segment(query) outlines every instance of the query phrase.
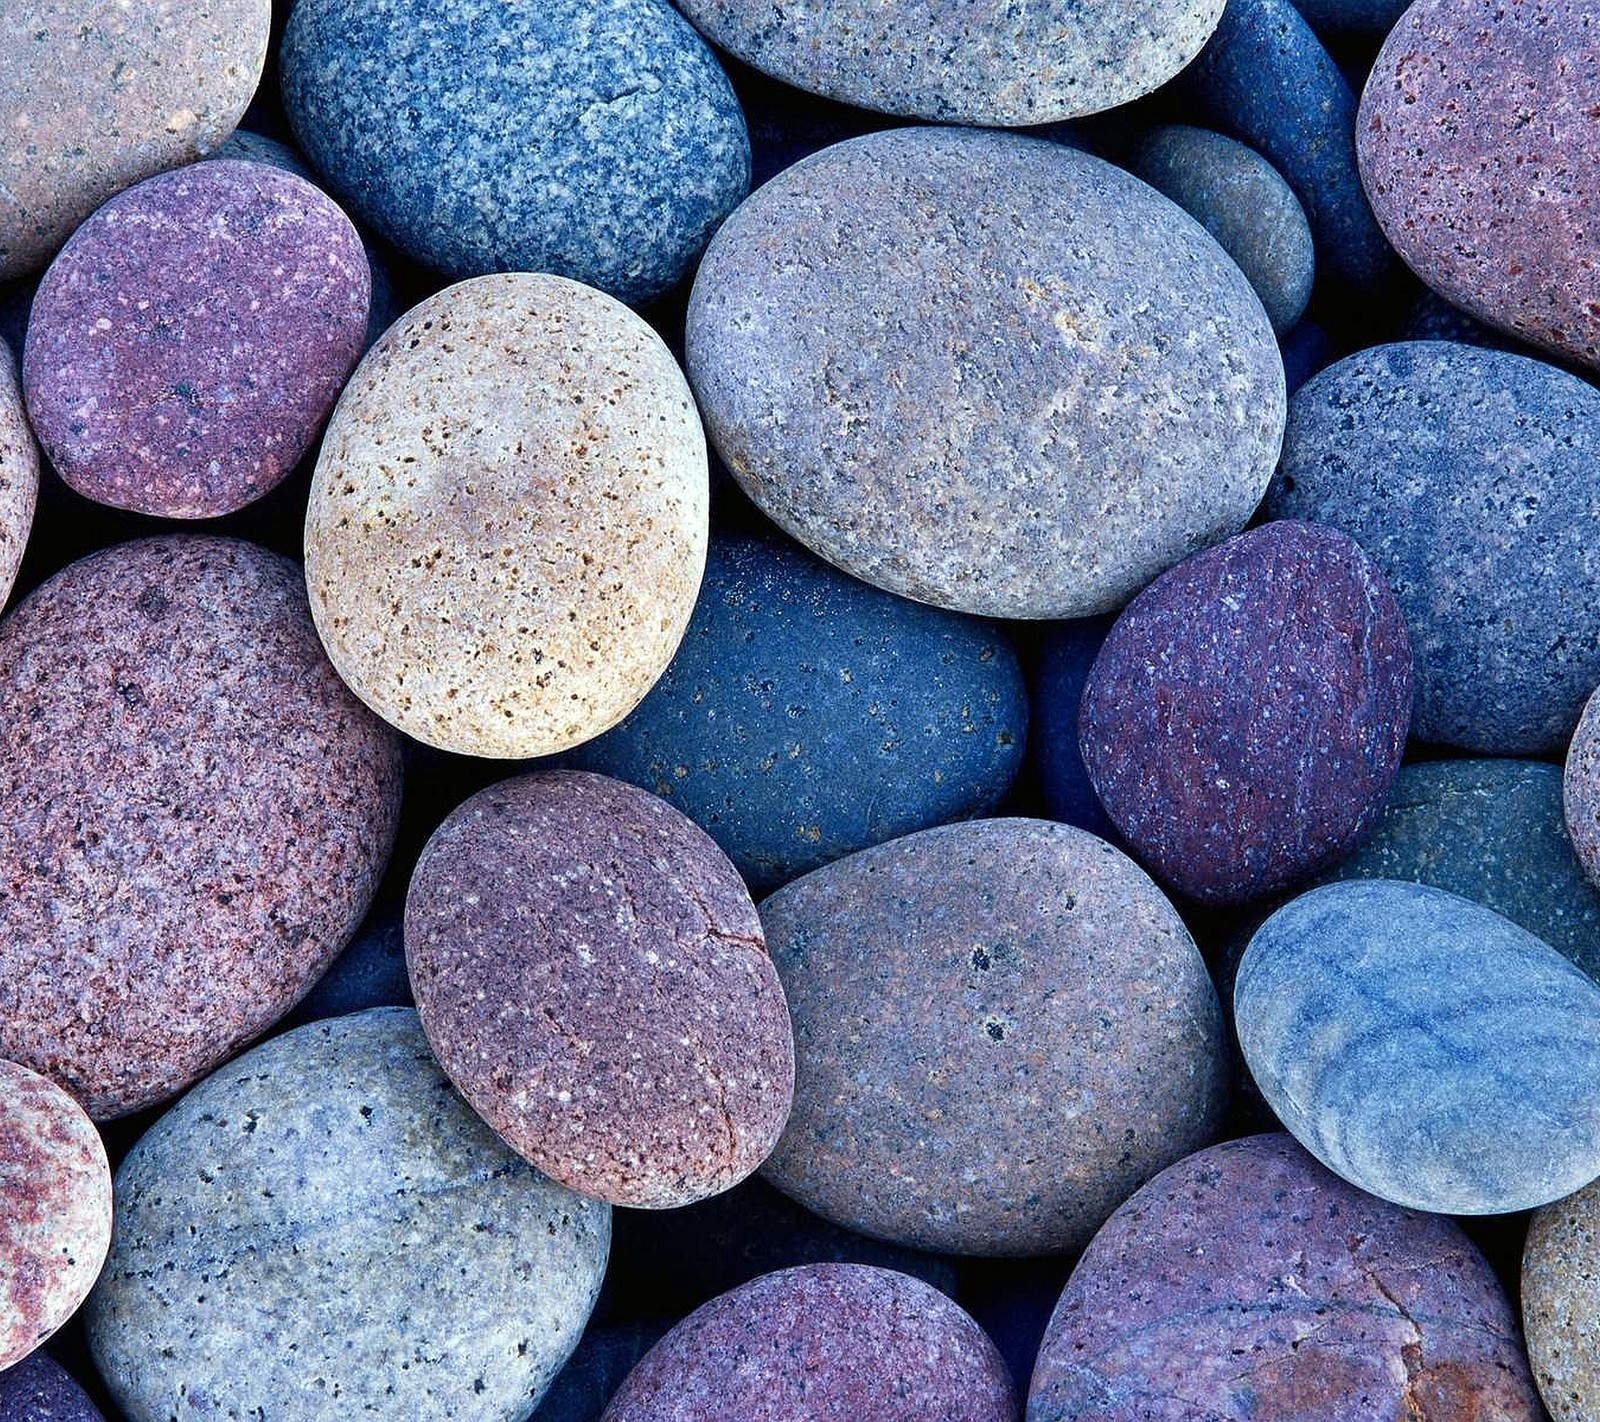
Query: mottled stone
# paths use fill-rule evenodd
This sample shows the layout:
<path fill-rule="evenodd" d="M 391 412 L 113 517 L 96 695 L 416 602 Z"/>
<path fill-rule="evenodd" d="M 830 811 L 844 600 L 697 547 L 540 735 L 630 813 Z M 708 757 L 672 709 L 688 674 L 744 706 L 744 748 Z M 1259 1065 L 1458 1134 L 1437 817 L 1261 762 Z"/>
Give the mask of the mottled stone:
<path fill-rule="evenodd" d="M 1393 27 L 1375 61 L 1362 96 L 1357 132 L 1361 174 L 1385 235 L 1416 274 L 1444 298 L 1497 329 L 1591 367 L 1600 368 L 1600 143 L 1595 134 L 1595 110 L 1600 107 L 1600 35 L 1586 0 L 1417 0 Z"/>
<path fill-rule="evenodd" d="M 1600 602 L 1586 592 L 1600 583 L 1600 394 L 1576 378 L 1538 361 L 1443 341 L 1378 346 L 1341 360 L 1302 388 L 1293 400 L 1280 471 L 1265 505 L 1273 517 L 1303 519 L 1340 528 L 1358 541 L 1396 592 L 1413 641 L 1416 685 L 1415 734 L 1425 740 L 1496 754 L 1549 752 L 1566 744 L 1588 694 L 1600 680 Z"/>
<path fill-rule="evenodd" d="M 9 597 L 26 547 L 36 507 L 40 475 L 39 454 L 27 419 L 16 367 L 9 348 L 0 343 L 0 606 Z"/>
<path fill-rule="evenodd" d="M 92 1122 L 73 1098 L 51 1081 L 9 1061 L 0 1061 L 0 1371 L 20 1362 L 65 1323 L 87 1295 L 104 1261 L 111 1234 L 111 1176 L 104 1146 Z M 0 1392 L 0 1419 L 7 1413 L 6 1396 Z"/>
<path fill-rule="evenodd" d="M 1369 1422 L 1389 1418 L 1452 1422 L 1542 1422 L 1511 1309 L 1491 1269 L 1454 1222 L 1405 1210 L 1363 1194 L 1321 1168 L 1286 1136 L 1268 1135 L 1227 1142 L 1185 1159 L 1154 1179 L 1118 1210 L 1084 1253 L 1058 1305 L 1035 1369 L 1027 1422 L 1194 1422 L 1202 1418 L 1249 1418 L 1254 1422 Z"/>
<path fill-rule="evenodd" d="M 336 205 L 307 181 L 256 162 L 212 161 L 149 179 L 104 204 L 75 234 L 50 267 L 34 298 L 22 368 L 29 417 L 54 468 L 78 493 L 114 507 L 174 518 L 210 518 L 233 512 L 273 489 L 308 451 L 360 354 L 369 311 L 370 274 L 357 231 Z"/>
<path fill-rule="evenodd" d="M 615 729 L 575 752 L 572 763 L 637 784 L 671 801 L 711 834 L 755 892 L 766 891 L 850 852 L 933 825 L 980 815 L 992 809 L 1011 785 L 1022 759 L 1027 719 L 1025 691 L 1015 652 L 1001 628 L 913 603 L 847 577 L 784 541 L 740 538 L 713 541 L 696 611 L 672 665 L 636 710 Z"/>
<path fill-rule="evenodd" d="M 1584 872 L 1593 883 L 1600 886 L 1600 692 L 1596 692 L 1586 704 L 1567 753 L 1563 782 L 1564 816 L 1571 843 Z"/>
<path fill-rule="evenodd" d="M 1266 316 L 1243 274 L 1196 222 L 1144 184 L 1097 158 L 1042 140 L 968 130 L 913 128 L 872 135 L 825 150 L 787 170 L 747 201 L 719 231 L 697 275 L 687 318 L 687 364 L 715 446 L 745 491 L 781 527 L 845 571 L 900 595 L 960 611 L 1011 617 L 1074 617 L 1115 608 L 1170 563 L 1241 528 L 1264 490 L 1281 443 L 1283 371 Z"/>
<path fill-rule="evenodd" d="M 360 923 L 387 858 L 398 813 L 400 765 L 397 739 L 346 692 L 320 651 L 295 566 L 253 545 L 218 537 L 166 537 L 115 546 L 71 565 L 32 593 L 0 626 L 0 998 L 0 1053 L 59 1080 L 102 1120 L 168 1099 L 265 1029 L 302 996 Z"/>
<path fill-rule="evenodd" d="M 737 99 L 709 49 L 665 0 L 464 0 L 434 9 L 420 26 L 411 0 L 299 0 L 289 18 L 281 53 L 285 108 L 303 150 L 357 214 L 412 258 L 457 279 L 498 271 L 548 271 L 594 285 L 629 303 L 645 302 L 675 284 L 699 255 L 715 228 L 748 190 L 750 145 Z"/>
<path fill-rule="evenodd" d="M 306 527 L 306 573 L 317 630 L 342 677 L 369 706 L 411 736 L 442 749 L 483 756 L 526 758 L 565 750 L 613 726 L 639 702 L 669 663 L 689 621 L 704 565 L 710 496 L 704 436 L 684 377 L 660 338 L 628 309 L 597 291 L 557 277 L 522 273 L 481 277 L 429 297 L 387 332 L 358 368 L 330 421 L 312 484 Z"/>
<path fill-rule="evenodd" d="M 0 1422 L 105 1422 L 90 1398 L 70 1375 L 43 1351 L 38 1351 L 0 1374 Z"/>
<path fill-rule="evenodd" d="M 378 1007 L 408 1007 L 414 1005 L 405 958 L 401 915 L 395 911 L 369 922 L 333 961 L 318 982 L 285 1019 L 286 1024 L 299 1025 Z"/>
<path fill-rule="evenodd" d="M 1220 1011 L 1203 963 L 1175 910 L 1141 871 L 1116 849 L 1073 827 L 1011 818 L 936 828 L 867 850 L 807 875 L 764 902 L 761 916 L 793 1016 L 797 1056 L 795 1103 L 787 1130 L 762 1174 L 806 1207 L 857 1230 L 923 1248 L 988 1255 L 1064 1253 L 1078 1248 L 1132 1189 L 1167 1164 L 1212 1139 L 1225 1101 L 1227 1069 Z"/>
<path fill-rule="evenodd" d="M 1239 967 L 1234 996 L 1236 1029 L 1246 1062 L 1267 1103 L 1296 1138 L 1334 1171 L 1371 1194 L 1415 1208 L 1458 1214 L 1502 1213 L 1548 1203 L 1600 1176 L 1600 986 L 1534 935 L 1490 910 L 1441 890 L 1413 883 L 1369 879 L 1319 887 L 1278 910 L 1254 935 Z"/>
<path fill-rule="evenodd" d="M 609 1242 L 609 1210 L 553 1184 L 519 1160 L 470 1112 L 440 1072 L 411 1011 L 380 1009 L 299 1029 L 256 1048 L 197 1087 L 141 1138 L 117 1174 L 118 1217 L 106 1270 L 87 1307 L 87 1336 L 96 1365 L 128 1422 L 162 1422 L 203 1406 L 222 1418 L 273 1417 L 288 1422 L 335 1422 L 361 1415 L 513 1422 L 526 1416 L 576 1343 L 597 1296 Z"/>
<path fill-rule="evenodd" d="M 1554 1422 L 1590 1422 L 1600 1408 L 1600 1223 L 1600 1181 L 1536 1211 L 1530 1220 L 1521 1272 L 1522 1315 L 1529 1359 L 1541 1396 Z"/>
<path fill-rule="evenodd" d="M 672 1330 L 631 1373 L 603 1415 L 603 1422 L 790 1422 L 801 1415 L 809 1422 L 1012 1422 L 1016 1404 L 1004 1362 L 977 1324 L 948 1298 L 921 1282 L 889 1271 L 854 1265 L 814 1265 L 767 1275 L 702 1307 Z"/>
<path fill-rule="evenodd" d="M 1189 896 L 1210 903 L 1244 903 L 1308 878 L 1353 848 L 1380 810 L 1402 760 L 1411 703 L 1411 653 L 1399 607 L 1380 572 L 1347 535 L 1303 523 L 1277 522 L 1253 529 L 1170 570 L 1136 598 L 1113 626 L 1090 674 L 1080 713 L 1080 745 L 1088 774 L 1111 822 L 1155 874 Z"/>
<path fill-rule="evenodd" d="M 1083 693 L 1093 664 L 1112 622 L 1110 618 L 1096 618 L 1058 624 L 1050 629 L 1040 647 L 1031 679 L 1029 750 L 1045 812 L 1050 817 L 1079 827 L 1108 840 L 1116 833 L 1096 796 L 1083 762 L 1079 741 L 1079 716 Z"/>

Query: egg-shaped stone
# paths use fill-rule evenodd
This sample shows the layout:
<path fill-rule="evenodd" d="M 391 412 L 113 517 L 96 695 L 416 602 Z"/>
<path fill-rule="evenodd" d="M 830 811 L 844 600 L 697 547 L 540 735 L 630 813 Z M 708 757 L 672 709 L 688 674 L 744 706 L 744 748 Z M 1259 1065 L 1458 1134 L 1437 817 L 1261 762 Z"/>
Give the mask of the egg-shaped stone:
<path fill-rule="evenodd" d="M 40 469 L 38 450 L 26 414 L 17 367 L 9 347 L 0 342 L 0 606 L 9 596 L 26 548 L 37 503 Z"/>
<path fill-rule="evenodd" d="M 1554 1422 L 1588 1422 L 1600 1407 L 1600 1222 L 1600 1186 L 1600 1181 L 1534 1212 L 1529 1224 L 1521 1268 L 1522 1315 L 1529 1359 L 1541 1396 Z"/>
<path fill-rule="evenodd" d="M 38 1350 L 19 1363 L 0 1373 L 0 1422 L 104 1422 L 101 1413 L 74 1378 L 43 1350 Z"/>

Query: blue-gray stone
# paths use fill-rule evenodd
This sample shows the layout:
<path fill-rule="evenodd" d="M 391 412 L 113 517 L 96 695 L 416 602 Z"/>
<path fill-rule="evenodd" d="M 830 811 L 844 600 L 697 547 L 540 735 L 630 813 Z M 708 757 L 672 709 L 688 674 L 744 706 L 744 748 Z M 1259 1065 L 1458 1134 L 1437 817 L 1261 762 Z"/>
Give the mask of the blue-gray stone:
<path fill-rule="evenodd" d="M 1409 4 L 1411 0 L 1295 0 L 1296 7 L 1315 32 L 1323 36 L 1379 38 L 1386 34 Z"/>
<path fill-rule="evenodd" d="M 284 1022 L 290 1027 L 380 1007 L 408 1007 L 414 1004 L 405 957 L 400 913 L 394 911 L 368 921 Z"/>
<path fill-rule="evenodd" d="M 1081 756 L 1078 715 L 1090 671 L 1113 621 L 1109 616 L 1053 624 L 1044 638 L 1030 682 L 1029 752 L 1047 817 L 1080 827 L 1105 840 L 1118 841 L 1117 833 L 1096 796 Z"/>
<path fill-rule="evenodd" d="M 667 1331 L 667 1323 L 636 1322 L 588 1328 L 575 1350 L 546 1393 L 528 1422 L 598 1422 L 612 1396 L 632 1369 Z"/>

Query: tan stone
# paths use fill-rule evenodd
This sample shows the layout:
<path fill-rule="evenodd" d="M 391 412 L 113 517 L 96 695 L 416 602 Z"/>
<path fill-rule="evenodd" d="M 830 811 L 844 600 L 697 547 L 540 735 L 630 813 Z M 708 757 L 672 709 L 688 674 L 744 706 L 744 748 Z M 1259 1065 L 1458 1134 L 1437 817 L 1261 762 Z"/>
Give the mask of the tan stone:
<path fill-rule="evenodd" d="M 39 486 L 39 455 L 25 413 L 16 366 L 7 347 L 0 342 L 0 605 L 9 596 L 22 560 L 33 521 Z"/>
<path fill-rule="evenodd" d="M 1528 1352 L 1536 1383 L 1554 1422 L 1591 1422 L 1600 1408 L 1600 1181 L 1535 1212 L 1531 1220 L 1522 1263 L 1522 1310 Z"/>

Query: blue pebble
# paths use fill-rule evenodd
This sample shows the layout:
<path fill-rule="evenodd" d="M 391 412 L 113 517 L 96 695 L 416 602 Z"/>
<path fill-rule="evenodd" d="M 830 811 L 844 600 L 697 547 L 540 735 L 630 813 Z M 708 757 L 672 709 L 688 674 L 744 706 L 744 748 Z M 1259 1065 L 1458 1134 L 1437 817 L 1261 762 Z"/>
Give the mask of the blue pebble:
<path fill-rule="evenodd" d="M 1287 393 L 1292 397 L 1297 390 L 1330 363 L 1333 358 L 1333 343 L 1326 330 L 1318 323 L 1308 318 L 1300 322 L 1280 340 L 1280 348 L 1284 362 Z"/>
<path fill-rule="evenodd" d="M 379 1007 L 412 1007 L 414 1003 L 406 964 L 400 914 L 392 913 L 370 920 L 282 1024 L 286 1028 Z"/>
<path fill-rule="evenodd" d="M 1376 39 L 1386 35 L 1412 0 L 1295 0 L 1296 7 L 1315 32 L 1323 36 Z"/>
<path fill-rule="evenodd" d="M 1079 709 L 1092 664 L 1114 620 L 1110 615 L 1054 624 L 1044 638 L 1032 680 L 1029 743 L 1046 815 L 1117 843 L 1120 839 L 1096 796 L 1082 759 L 1079 740 Z"/>
<path fill-rule="evenodd" d="M 633 1368 L 669 1329 L 665 1321 L 590 1326 L 527 1422 L 598 1422 L 613 1395 Z"/>

